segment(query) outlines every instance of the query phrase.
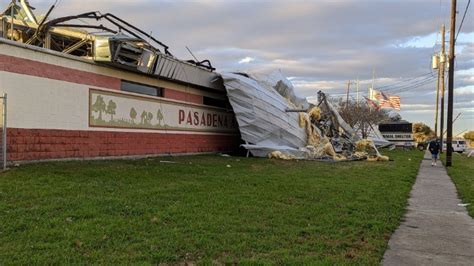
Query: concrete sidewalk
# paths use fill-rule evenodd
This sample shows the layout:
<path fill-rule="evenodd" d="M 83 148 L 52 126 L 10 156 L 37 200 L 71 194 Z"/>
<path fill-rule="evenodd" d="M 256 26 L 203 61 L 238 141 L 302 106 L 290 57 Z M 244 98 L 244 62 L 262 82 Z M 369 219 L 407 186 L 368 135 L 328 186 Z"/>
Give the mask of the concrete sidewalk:
<path fill-rule="evenodd" d="M 443 166 L 431 166 L 430 154 L 428 152 L 421 164 L 417 179 L 410 196 L 408 210 L 404 220 L 392 236 L 382 262 L 383 265 L 474 265 L 474 221 L 468 214 L 465 207 L 458 206 L 461 202 L 458 197 L 455 187 Z"/>

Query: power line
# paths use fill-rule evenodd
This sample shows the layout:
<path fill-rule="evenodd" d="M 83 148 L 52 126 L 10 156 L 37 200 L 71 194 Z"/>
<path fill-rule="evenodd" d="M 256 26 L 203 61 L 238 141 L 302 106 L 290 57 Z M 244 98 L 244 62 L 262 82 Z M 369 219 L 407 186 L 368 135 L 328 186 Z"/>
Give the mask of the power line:
<path fill-rule="evenodd" d="M 399 93 L 409 91 L 428 84 L 435 80 L 437 78 L 435 77 L 428 77 L 408 84 L 404 84 L 403 86 L 394 87 L 389 89 L 381 90 L 379 90 L 383 92 L 386 93 L 394 94 L 392 93 Z M 333 94 L 330 94 L 335 97 L 340 96 L 345 96 L 348 94 L 346 93 L 337 93 Z M 353 95 L 357 92 L 350 92 L 349 95 Z"/>
<path fill-rule="evenodd" d="M 468 0 L 468 2 L 465 9 L 462 20 L 461 21 L 460 25 L 457 32 L 454 42 L 456 43 L 457 39 L 458 36 L 461 31 L 463 24 L 465 18 L 468 10 L 469 9 L 470 1 L 471 0 Z"/>
<path fill-rule="evenodd" d="M 430 80 L 434 78 L 435 77 L 430 74 L 432 73 L 427 73 L 422 75 L 414 77 L 401 81 L 374 88 L 375 89 L 385 92 L 406 88 L 419 84 L 420 82 L 424 82 Z M 353 94 L 353 93 L 354 92 L 350 93 Z"/>
<path fill-rule="evenodd" d="M 436 77 L 428 77 L 428 78 L 415 82 L 411 84 L 407 84 L 407 85 L 396 88 L 395 88 L 384 90 L 382 92 L 394 94 L 392 93 L 399 93 L 412 90 L 413 89 L 417 89 L 415 88 L 421 87 L 430 83 L 436 79 Z"/>
<path fill-rule="evenodd" d="M 419 84 L 419 83 L 423 83 L 427 81 L 429 81 L 435 78 L 434 76 L 430 76 L 418 80 L 414 80 L 411 82 L 406 84 L 400 85 L 391 86 L 387 88 L 383 89 L 380 89 L 380 91 L 386 92 L 400 89 L 413 86 Z"/>
<path fill-rule="evenodd" d="M 412 88 L 416 88 L 427 84 L 433 81 L 436 77 L 432 75 L 430 74 L 432 73 L 427 73 L 414 77 L 409 78 L 405 80 L 400 81 L 390 84 L 385 85 L 374 89 L 380 90 L 380 91 L 393 93 L 395 91 L 401 91 L 408 90 Z M 346 93 L 335 93 L 330 95 L 334 96 L 345 96 L 348 94 Z M 357 93 L 358 92 L 350 92 L 349 95 L 353 95 Z"/>
<path fill-rule="evenodd" d="M 432 78 L 434 79 L 427 80 L 421 83 L 416 84 L 402 88 L 400 88 L 386 93 L 393 94 L 398 94 L 411 91 L 415 89 L 429 84 L 435 80 L 437 78 Z"/>
<path fill-rule="evenodd" d="M 391 93 L 400 93 L 408 91 L 416 88 L 421 87 L 430 83 L 434 81 L 437 78 L 433 78 L 424 82 L 411 86 L 395 90 L 396 91 L 391 91 Z"/>
<path fill-rule="evenodd" d="M 405 80 L 399 81 L 392 84 L 390 84 L 378 87 L 380 89 L 381 89 L 403 83 L 423 77 L 430 75 L 432 75 L 432 74 L 430 71 L 429 73 L 423 74 L 419 76 L 410 78 Z"/>

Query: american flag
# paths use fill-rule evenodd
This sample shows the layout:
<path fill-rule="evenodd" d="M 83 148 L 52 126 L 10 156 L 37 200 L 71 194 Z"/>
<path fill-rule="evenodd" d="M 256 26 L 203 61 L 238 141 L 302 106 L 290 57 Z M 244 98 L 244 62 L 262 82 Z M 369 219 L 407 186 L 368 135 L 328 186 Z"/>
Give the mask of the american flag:
<path fill-rule="evenodd" d="M 396 95 L 388 95 L 383 92 L 375 90 L 373 90 L 373 101 L 377 102 L 381 109 L 382 108 L 392 108 L 396 110 L 400 110 L 400 97 Z"/>
<path fill-rule="evenodd" d="M 380 103 L 380 107 L 383 108 L 392 108 L 392 106 L 390 102 L 389 98 L 385 93 L 378 91 L 376 91 L 375 97 L 378 101 Z"/>
<path fill-rule="evenodd" d="M 364 97 L 368 103 L 369 104 L 377 110 L 381 109 L 380 108 L 380 106 L 377 102 L 370 99 L 366 97 Z"/>
<path fill-rule="evenodd" d="M 401 103 L 400 96 L 393 95 L 395 96 L 389 96 L 389 101 L 393 108 L 399 111 L 401 106 Z"/>

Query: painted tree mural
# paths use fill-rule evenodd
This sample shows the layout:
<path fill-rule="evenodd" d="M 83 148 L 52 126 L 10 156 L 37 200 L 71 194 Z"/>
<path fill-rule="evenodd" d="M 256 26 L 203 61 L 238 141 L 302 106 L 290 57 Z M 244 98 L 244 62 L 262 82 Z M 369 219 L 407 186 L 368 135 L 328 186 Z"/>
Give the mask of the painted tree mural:
<path fill-rule="evenodd" d="M 99 114 L 98 120 L 103 120 L 102 117 L 102 112 L 105 112 L 106 110 L 106 104 L 102 96 L 100 95 L 98 95 L 95 102 L 91 107 L 92 107 L 92 111 L 100 113 Z"/>
<path fill-rule="evenodd" d="M 137 110 L 136 112 L 135 108 L 132 107 L 130 110 L 130 118 L 131 118 L 133 123 L 135 123 L 135 120 L 137 116 Z"/>
<path fill-rule="evenodd" d="M 153 114 L 151 112 L 143 111 L 141 114 L 141 124 L 146 125 L 151 125 L 151 121 L 153 118 Z"/>
<path fill-rule="evenodd" d="M 147 124 L 151 124 L 151 120 L 153 119 L 153 114 L 150 112 L 148 112 L 146 118 L 146 122 Z"/>
<path fill-rule="evenodd" d="M 142 112 L 140 118 L 141 116 L 141 124 L 145 124 L 146 123 L 147 113 L 148 112 L 144 111 Z"/>
<path fill-rule="evenodd" d="M 158 123 L 161 127 L 161 123 L 164 118 L 163 114 L 162 113 L 161 109 L 158 109 L 156 119 L 157 117 Z"/>
<path fill-rule="evenodd" d="M 190 130 L 188 123 L 195 125 L 207 124 L 209 117 L 219 118 L 214 123 L 221 121 L 229 121 L 226 114 L 214 111 L 207 108 L 193 108 L 183 105 L 176 108 L 176 103 L 163 100 L 156 100 L 143 99 L 117 93 L 107 92 L 103 92 L 92 90 L 89 94 L 89 126 L 123 128 L 169 130 Z M 188 117 L 190 113 L 193 117 Z"/>
<path fill-rule="evenodd" d="M 113 115 L 117 114 L 116 113 L 116 110 L 117 106 L 115 102 L 113 100 L 109 100 L 109 101 L 106 108 L 105 112 L 111 116 L 111 122 L 113 119 Z"/>

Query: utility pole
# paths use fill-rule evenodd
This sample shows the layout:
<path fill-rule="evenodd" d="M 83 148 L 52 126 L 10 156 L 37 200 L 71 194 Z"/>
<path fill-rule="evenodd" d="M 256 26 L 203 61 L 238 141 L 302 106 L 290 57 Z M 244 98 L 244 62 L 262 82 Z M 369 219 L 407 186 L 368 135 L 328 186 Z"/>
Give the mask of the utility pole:
<path fill-rule="evenodd" d="M 438 76 L 436 88 L 436 102 L 435 119 L 435 136 L 438 137 L 438 119 L 439 101 L 440 87 L 440 83 L 441 63 L 440 63 L 437 68 L 438 70 Z"/>
<path fill-rule="evenodd" d="M 441 98 L 441 102 L 440 127 L 440 141 L 441 145 L 443 145 L 444 131 L 444 110 L 445 82 L 445 69 L 446 63 L 445 42 L 445 26 L 443 23 L 441 30 L 441 48 L 442 46 L 441 52 L 440 65 L 439 69 L 440 73 Z M 440 152 L 442 153 L 442 147 Z"/>
<path fill-rule="evenodd" d="M 448 167 L 452 166 L 452 149 L 453 113 L 454 79 L 454 70 L 455 64 L 454 66 L 455 52 L 455 37 L 456 15 L 456 0 L 452 0 L 451 11 L 450 37 L 449 63 L 449 70 L 448 77 L 449 75 L 448 85 L 448 103 L 447 126 L 447 145 L 446 162 L 446 166 Z"/>
<path fill-rule="evenodd" d="M 347 86 L 346 101 L 346 109 L 348 109 L 349 105 L 349 94 L 351 81 L 350 80 L 347 82 Z"/>

